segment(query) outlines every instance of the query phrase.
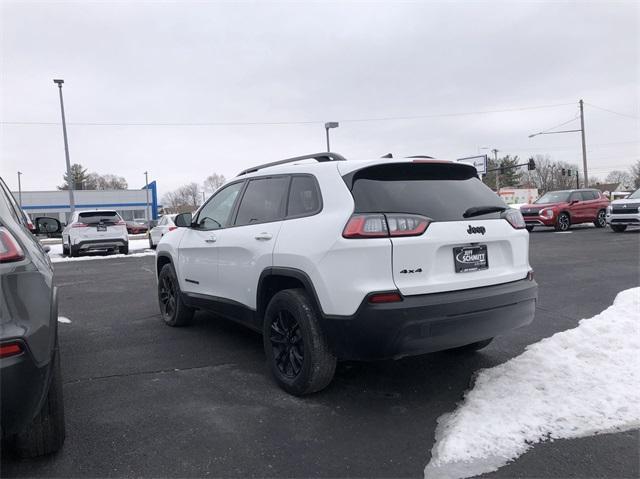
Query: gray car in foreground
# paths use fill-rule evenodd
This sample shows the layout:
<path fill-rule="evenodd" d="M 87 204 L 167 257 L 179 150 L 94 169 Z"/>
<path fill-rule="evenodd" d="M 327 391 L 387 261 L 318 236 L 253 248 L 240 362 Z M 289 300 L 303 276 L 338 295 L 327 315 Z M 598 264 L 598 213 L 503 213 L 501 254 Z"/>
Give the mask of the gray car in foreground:
<path fill-rule="evenodd" d="M 12 450 L 20 456 L 31 457 L 55 452 L 62 446 L 65 436 L 64 411 L 57 334 L 58 316 L 57 295 L 53 280 L 53 270 L 48 255 L 34 235 L 27 227 L 24 215 L 2 179 L 0 178 L 0 426 L 3 448 Z M 60 223 L 52 218 L 39 218 L 35 226 L 36 232 L 53 233 L 60 230 Z"/>

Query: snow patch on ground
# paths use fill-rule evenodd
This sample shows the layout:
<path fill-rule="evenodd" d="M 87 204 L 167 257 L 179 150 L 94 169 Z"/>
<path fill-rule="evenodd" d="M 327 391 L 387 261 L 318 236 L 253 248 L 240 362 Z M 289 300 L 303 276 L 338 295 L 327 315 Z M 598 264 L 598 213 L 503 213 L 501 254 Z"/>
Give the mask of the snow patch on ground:
<path fill-rule="evenodd" d="M 72 321 L 68 318 L 63 316 L 59 316 L 58 318 L 58 322 L 61 323 L 70 324 L 71 322 Z"/>
<path fill-rule="evenodd" d="M 524 353 L 496 367 L 480 371 L 472 388 L 455 411 L 439 418 L 431 460 L 424 470 L 426 479 L 459 479 L 494 471 L 526 452 L 533 444 L 546 440 L 581 437 L 604 432 L 622 431 L 640 427 L 640 287 L 619 292 L 612 306 L 594 317 L 581 320 L 576 328 L 559 333 L 527 347 Z"/>
<path fill-rule="evenodd" d="M 49 255 L 53 263 L 72 261 L 82 261 L 108 259 L 136 257 L 155 255 L 155 252 L 149 248 L 149 243 L 148 239 L 139 239 L 137 240 L 129 240 L 129 255 L 117 254 L 109 254 L 97 252 L 87 253 L 75 258 L 66 257 L 62 255 L 62 244 L 50 245 Z"/>

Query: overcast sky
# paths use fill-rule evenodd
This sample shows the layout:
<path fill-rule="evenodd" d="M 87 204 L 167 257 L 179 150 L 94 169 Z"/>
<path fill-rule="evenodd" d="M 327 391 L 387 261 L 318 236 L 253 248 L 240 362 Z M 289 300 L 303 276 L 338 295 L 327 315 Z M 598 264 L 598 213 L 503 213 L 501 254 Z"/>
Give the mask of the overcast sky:
<path fill-rule="evenodd" d="M 57 88 L 51 79 L 63 77 L 71 160 L 95 172 L 123 175 L 133 188 L 143 186 L 145 169 L 157 180 L 161 193 L 216 172 L 231 177 L 250 165 L 325 150 L 324 121 L 341 121 L 340 128 L 331 131 L 332 149 L 350 158 L 424 154 L 445 158 L 469 157 L 485 146 L 525 157 L 548 153 L 553 159 L 581 163 L 580 136 L 575 133 L 527 138 L 529 134 L 576 117 L 578 99 L 584 98 L 590 176 L 604 177 L 612 169 L 625 169 L 639 158 L 640 13 L 639 2 L 375 2 L 304 3 L 132 2 L 37 2 L 0 0 L 1 103 L 0 108 L 0 174 L 13 189 L 17 187 L 16 170 L 23 171 L 23 190 L 56 189 L 65 167 Z M 245 123 L 314 122 L 298 124 L 260 125 L 192 125 L 196 123 Z M 422 118 L 349 122 L 355 120 L 417 116 Z M 513 111 L 463 115 L 444 115 L 512 109 Z M 11 124 L 15 122 L 42 122 L 54 125 Z M 637 118 L 605 112 L 590 104 Z M 109 123 L 117 125 L 78 125 L 82 123 Z M 579 128 L 577 121 L 563 128 Z"/>

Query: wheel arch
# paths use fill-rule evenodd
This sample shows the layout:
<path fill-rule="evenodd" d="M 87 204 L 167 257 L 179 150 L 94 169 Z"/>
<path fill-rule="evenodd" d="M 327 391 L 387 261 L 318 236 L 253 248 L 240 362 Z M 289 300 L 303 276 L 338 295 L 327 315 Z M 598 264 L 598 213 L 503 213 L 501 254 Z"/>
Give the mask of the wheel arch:
<path fill-rule="evenodd" d="M 173 261 L 171 257 L 168 253 L 159 253 L 157 254 L 156 263 L 156 277 L 158 277 L 163 267 L 167 264 L 173 264 Z"/>
<path fill-rule="evenodd" d="M 271 267 L 263 269 L 258 282 L 258 286 L 256 294 L 256 313 L 261 322 L 270 299 L 278 292 L 287 289 L 299 288 L 305 290 L 309 295 L 319 314 L 323 314 L 322 308 L 317 293 L 310 277 L 303 271 L 298 269 L 285 267 Z"/>

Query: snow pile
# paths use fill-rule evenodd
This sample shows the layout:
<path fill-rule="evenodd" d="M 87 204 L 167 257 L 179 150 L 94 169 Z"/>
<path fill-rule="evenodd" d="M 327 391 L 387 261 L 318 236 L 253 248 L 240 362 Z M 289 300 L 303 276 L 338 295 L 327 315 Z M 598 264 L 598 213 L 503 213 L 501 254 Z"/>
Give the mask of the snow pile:
<path fill-rule="evenodd" d="M 618 294 L 612 306 L 592 318 L 582 320 L 576 328 L 558 333 L 526 348 L 524 353 L 494 368 L 483 370 L 478 374 L 473 389 L 469 390 L 456 411 L 442 416 L 439 420 L 431 460 L 424 470 L 425 478 L 465 478 L 493 471 L 527 451 L 533 444 L 547 439 L 574 438 L 604 432 L 621 431 L 640 427 L 640 287 L 623 291 Z"/>
<path fill-rule="evenodd" d="M 129 240 L 129 255 L 117 254 L 111 254 L 89 253 L 89 256 L 85 253 L 81 256 L 73 258 L 62 256 L 62 244 L 50 245 L 49 255 L 53 263 L 72 261 L 81 261 L 122 258 L 133 257 L 147 256 L 156 254 L 153 250 L 149 249 L 149 241 L 146 239 L 141 239 L 137 240 Z"/>

